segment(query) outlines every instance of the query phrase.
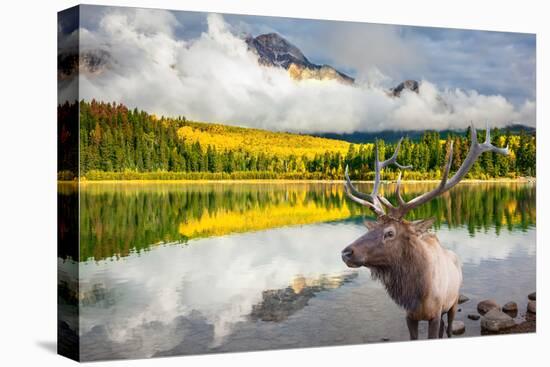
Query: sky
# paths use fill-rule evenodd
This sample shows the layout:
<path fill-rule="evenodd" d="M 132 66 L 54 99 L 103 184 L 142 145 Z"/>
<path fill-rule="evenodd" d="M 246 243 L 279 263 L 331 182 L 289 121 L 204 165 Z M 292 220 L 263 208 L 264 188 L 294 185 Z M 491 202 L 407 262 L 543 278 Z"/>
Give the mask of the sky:
<path fill-rule="evenodd" d="M 80 73 L 80 98 L 119 102 L 160 115 L 174 116 L 183 115 L 190 119 L 280 131 L 349 133 L 359 131 L 442 129 L 461 129 L 471 124 L 498 126 L 520 123 L 535 127 L 536 93 L 536 37 L 530 34 L 479 31 L 286 18 L 111 7 L 83 6 L 81 10 L 80 50 L 103 50 L 110 55 L 106 67 L 99 73 Z M 330 65 L 356 79 L 356 85 L 350 86 L 334 81 L 293 81 L 284 69 L 260 66 L 254 54 L 248 50 L 243 40 L 246 35 L 256 35 L 275 31 L 298 47 L 312 63 Z M 398 98 L 388 97 L 386 91 L 408 78 L 421 81 L 420 93 L 405 92 Z M 74 29 L 72 25 L 60 25 L 61 30 L 68 39 Z"/>

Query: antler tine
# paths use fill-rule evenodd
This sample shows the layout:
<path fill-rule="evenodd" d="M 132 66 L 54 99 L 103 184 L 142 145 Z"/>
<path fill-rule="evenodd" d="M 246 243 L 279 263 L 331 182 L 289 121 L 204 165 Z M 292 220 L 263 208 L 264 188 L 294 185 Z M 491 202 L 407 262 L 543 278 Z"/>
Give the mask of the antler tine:
<path fill-rule="evenodd" d="M 446 185 L 450 171 L 451 165 L 452 165 L 453 157 L 454 141 L 451 140 L 450 144 L 449 155 L 447 162 L 440 185 L 442 188 Z"/>
<path fill-rule="evenodd" d="M 351 193 L 355 196 L 364 200 L 372 200 L 371 196 L 365 193 L 360 192 L 352 183 L 349 177 L 349 168 L 347 164 L 345 170 L 345 175 L 346 183 L 349 187 Z"/>
<path fill-rule="evenodd" d="M 471 121 L 470 125 L 471 129 L 471 149 L 475 148 L 474 147 L 479 145 L 477 137 L 477 131 L 472 121 Z"/>
<path fill-rule="evenodd" d="M 475 128 L 472 123 L 471 136 L 472 140 L 471 147 L 464 161 L 455 174 L 449 179 L 448 177 L 452 163 L 453 153 L 453 142 L 451 141 L 449 152 L 449 157 L 446 164 L 442 179 L 438 187 L 415 198 L 403 204 L 400 200 L 400 206 L 393 211 L 392 215 L 398 218 L 402 218 L 411 210 L 442 194 L 458 184 L 471 168 L 479 156 L 485 152 L 493 152 L 506 155 L 510 152 L 508 148 L 500 148 L 493 146 L 490 142 L 490 129 L 487 127 L 485 143 L 481 144 L 477 141 L 477 133 Z"/>
<path fill-rule="evenodd" d="M 392 156 L 386 160 L 382 162 L 378 162 L 378 148 L 377 151 L 377 163 L 379 163 L 379 169 L 384 168 L 391 164 L 395 164 L 399 168 L 403 170 L 412 168 L 412 165 L 405 166 L 398 163 L 397 158 L 401 144 L 403 140 L 403 136 L 398 142 L 395 150 Z M 373 194 L 371 195 L 376 195 L 380 203 L 382 203 L 385 207 L 389 209 L 391 213 L 395 213 L 398 209 L 392 205 L 390 201 L 384 197 L 378 194 L 378 184 L 373 190 Z M 398 180 L 397 191 L 400 206 L 404 201 L 400 195 L 399 190 L 400 181 L 401 175 L 400 171 Z M 380 178 L 379 172 L 377 172 L 378 182 Z"/>
<path fill-rule="evenodd" d="M 378 195 L 377 197 L 380 202 L 385 206 L 391 210 L 397 209 L 393 206 L 389 200 L 382 196 Z"/>
<path fill-rule="evenodd" d="M 381 207 L 378 202 L 369 195 L 361 192 L 355 188 L 351 181 L 349 177 L 349 168 L 346 164 L 345 175 L 346 182 L 345 180 L 344 186 L 345 192 L 350 199 L 361 205 L 369 207 L 371 209 L 379 216 L 385 215 L 385 211 Z M 372 200 L 373 202 L 368 201 Z"/>
<path fill-rule="evenodd" d="M 371 197 L 378 197 L 378 192 L 380 181 L 380 171 L 386 167 L 391 164 L 395 164 L 398 168 L 403 169 L 411 169 L 413 165 L 408 165 L 406 166 L 402 165 L 397 162 L 397 158 L 399 151 L 403 138 L 401 138 L 398 142 L 395 150 L 392 156 L 386 160 L 379 162 L 378 142 L 376 142 L 376 151 L 375 158 L 376 156 L 375 167 L 375 181 L 371 195 Z"/>
<path fill-rule="evenodd" d="M 403 136 L 398 142 L 395 150 L 392 156 L 388 159 L 380 163 L 381 167 L 379 168 L 384 168 L 390 164 L 395 164 L 398 168 L 403 169 L 411 169 L 412 165 L 403 166 L 397 162 L 397 158 L 400 147 L 403 140 Z M 376 159 L 378 160 L 378 147 L 377 150 L 377 155 Z"/>
<path fill-rule="evenodd" d="M 401 194 L 400 189 L 401 181 L 401 177 L 402 173 L 400 172 L 398 176 L 398 177 L 396 185 L 396 195 L 400 206 L 402 206 L 406 204 L 406 203 L 402 197 Z"/>
<path fill-rule="evenodd" d="M 482 150 L 482 152 L 489 151 L 505 155 L 509 155 L 509 145 L 508 145 L 504 148 L 498 148 L 491 144 L 490 129 L 487 121 L 486 136 L 486 138 L 484 143 L 480 145 L 478 144 Z"/>
<path fill-rule="evenodd" d="M 378 195 L 381 177 L 381 170 L 391 164 L 394 164 L 401 169 L 409 169 L 413 167 L 411 165 L 405 166 L 398 163 L 397 158 L 403 138 L 401 137 L 392 156 L 386 160 L 380 162 L 379 159 L 378 142 L 375 143 L 375 160 L 374 164 L 375 172 L 374 182 L 372 191 L 370 195 L 359 191 L 355 187 L 351 182 L 349 175 L 349 167 L 346 165 L 345 174 L 345 181 L 344 186 L 346 194 L 354 201 L 362 205 L 367 206 L 373 210 L 378 216 L 386 215 L 383 205 L 391 209 L 392 211 L 396 209 L 387 199 L 382 196 Z"/>
<path fill-rule="evenodd" d="M 375 141 L 375 163 L 374 161 L 375 174 L 373 186 L 373 188 L 371 192 L 371 197 L 376 197 L 378 192 L 379 185 L 380 179 L 381 162 L 379 160 L 378 141 Z"/>
<path fill-rule="evenodd" d="M 391 212 L 390 216 L 399 219 L 403 217 L 406 213 L 415 207 L 419 205 L 436 197 L 446 191 L 445 187 L 447 183 L 448 177 L 452 163 L 453 151 L 453 143 L 451 140 L 450 148 L 448 152 L 448 157 L 443 174 L 441 181 L 437 188 L 416 198 L 415 198 L 408 202 L 405 202 L 401 195 L 400 189 L 401 179 L 401 173 L 399 174 L 396 186 L 396 194 L 399 204 L 396 208 L 389 206 L 390 212 Z"/>
<path fill-rule="evenodd" d="M 369 207 L 371 209 L 379 216 L 385 215 L 385 212 L 378 206 L 368 201 L 355 196 L 351 193 L 350 188 L 350 184 L 347 183 L 349 182 L 345 182 L 344 187 L 345 192 L 350 199 L 361 205 Z"/>

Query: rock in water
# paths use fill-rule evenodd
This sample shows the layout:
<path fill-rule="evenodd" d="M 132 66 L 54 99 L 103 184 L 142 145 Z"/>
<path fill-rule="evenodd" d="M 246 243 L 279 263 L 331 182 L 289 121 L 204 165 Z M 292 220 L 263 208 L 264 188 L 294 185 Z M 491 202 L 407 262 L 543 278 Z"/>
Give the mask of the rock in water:
<path fill-rule="evenodd" d="M 484 315 L 491 310 L 494 309 L 500 310 L 500 306 L 494 300 L 490 299 L 486 300 L 484 300 L 478 303 L 477 308 L 478 312 L 482 315 Z"/>
<path fill-rule="evenodd" d="M 455 335 L 459 335 L 464 333 L 465 331 L 465 326 L 464 322 L 455 320 L 452 324 L 452 334 Z"/>
<path fill-rule="evenodd" d="M 518 307 L 517 303 L 513 302 L 508 302 L 503 306 L 502 311 L 508 314 L 513 317 L 514 317 L 517 315 L 518 311 Z"/>
<path fill-rule="evenodd" d="M 486 313 L 481 319 L 480 325 L 482 330 L 485 330 L 491 332 L 498 332 L 509 329 L 515 326 L 515 322 L 512 317 L 496 308 L 493 308 Z"/>
<path fill-rule="evenodd" d="M 536 314 L 536 301 L 532 300 L 531 299 L 528 303 L 527 308 L 528 312 L 535 314 Z"/>
<path fill-rule="evenodd" d="M 467 317 L 472 320 L 479 320 L 480 318 L 480 316 L 476 314 L 468 314 Z"/>
<path fill-rule="evenodd" d="M 466 296 L 462 294 L 460 294 L 458 300 L 458 304 L 462 304 L 470 300 L 469 299 L 467 296 Z"/>
<path fill-rule="evenodd" d="M 536 301 L 536 292 L 532 292 L 534 293 L 530 293 L 528 296 L 528 299 L 534 301 Z"/>

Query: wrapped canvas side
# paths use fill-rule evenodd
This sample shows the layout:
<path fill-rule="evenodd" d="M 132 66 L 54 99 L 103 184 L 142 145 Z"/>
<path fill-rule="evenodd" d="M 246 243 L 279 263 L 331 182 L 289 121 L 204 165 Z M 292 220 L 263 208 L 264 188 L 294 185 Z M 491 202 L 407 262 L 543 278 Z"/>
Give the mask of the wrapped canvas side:
<path fill-rule="evenodd" d="M 57 128 L 58 134 L 58 191 L 57 195 L 58 217 L 58 353 L 69 358 L 76 360 L 80 360 L 79 337 L 79 219 L 79 136 L 78 132 L 79 120 L 78 92 L 79 38 L 79 6 L 58 13 L 58 66 L 57 70 L 58 86 Z"/>

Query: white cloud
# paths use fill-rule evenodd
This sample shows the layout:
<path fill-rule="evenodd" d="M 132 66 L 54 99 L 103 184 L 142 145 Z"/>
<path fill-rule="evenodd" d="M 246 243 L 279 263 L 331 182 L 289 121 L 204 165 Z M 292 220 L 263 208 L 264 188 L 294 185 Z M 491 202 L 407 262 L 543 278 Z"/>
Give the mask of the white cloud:
<path fill-rule="evenodd" d="M 404 38 L 401 33 L 401 27 L 389 25 L 360 23 L 354 22 L 329 22 L 321 24 L 317 32 L 310 34 L 302 34 L 300 38 L 295 41 L 305 45 L 304 51 L 308 56 L 327 52 L 331 61 L 335 66 L 354 69 L 358 80 L 370 80 L 373 71 L 380 71 L 385 74 L 391 75 L 399 82 L 410 77 L 422 65 L 427 63 L 426 56 L 420 50 L 416 39 Z"/>
<path fill-rule="evenodd" d="M 115 101 L 153 113 L 173 116 L 183 115 L 190 119 L 277 130 L 308 132 L 334 132 L 377 131 L 385 129 L 462 128 L 472 121 L 483 126 L 486 120 L 494 127 L 516 122 L 535 125 L 535 102 L 527 101 L 523 107 L 517 108 L 502 96 L 481 95 L 475 91 L 440 89 L 428 81 L 422 81 L 420 94 L 406 92 L 399 98 L 388 97 L 384 88 L 378 85 L 387 84 L 388 77 L 374 66 L 374 62 L 385 62 L 379 52 L 376 60 L 365 57 L 364 69 L 358 64 L 349 66 L 365 70 L 365 77 L 369 82 L 353 86 L 344 85 L 335 81 L 310 80 L 298 82 L 290 79 L 285 69 L 261 67 L 242 39 L 234 35 L 221 16 L 213 14 L 208 16 L 208 31 L 193 41 L 178 40 L 173 34 L 178 22 L 170 12 L 145 10 L 114 10 L 105 14 L 96 31 L 81 30 L 81 46 L 83 50 L 100 48 L 111 53 L 111 60 L 107 68 L 99 74 L 82 74 L 80 82 L 81 99 L 92 100 Z M 376 31 L 367 43 L 380 44 Z M 342 50 L 343 60 L 362 59 L 356 55 L 347 56 Z M 385 55 L 392 60 L 400 55 Z"/>

